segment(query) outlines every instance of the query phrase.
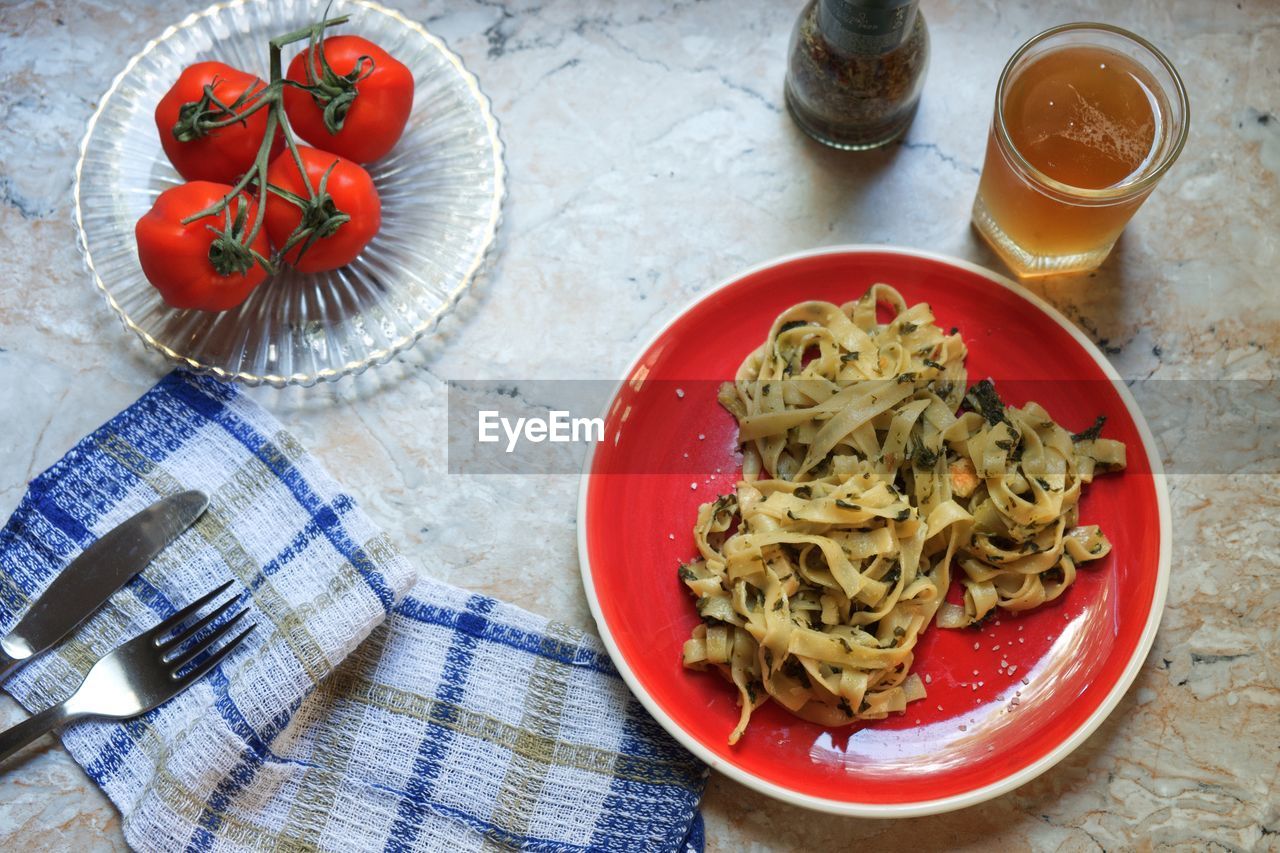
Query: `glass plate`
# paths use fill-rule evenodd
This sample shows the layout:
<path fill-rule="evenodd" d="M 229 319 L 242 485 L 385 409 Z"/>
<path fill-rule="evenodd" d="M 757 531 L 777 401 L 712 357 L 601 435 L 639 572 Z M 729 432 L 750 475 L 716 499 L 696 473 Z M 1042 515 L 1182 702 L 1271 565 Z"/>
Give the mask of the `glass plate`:
<path fill-rule="evenodd" d="M 334 272 L 303 274 L 288 269 L 259 287 L 240 308 L 220 313 L 170 309 L 144 276 L 137 258 L 134 227 L 159 193 L 182 180 L 163 154 L 154 124 L 153 109 L 184 66 L 199 60 L 219 60 L 267 78 L 267 39 L 308 25 L 322 15 L 326 4 L 299 0 L 232 0 L 193 14 L 146 45 L 113 81 L 88 125 L 76 171 L 75 220 L 86 265 L 113 312 L 150 347 L 183 367 L 248 384 L 307 385 L 359 372 L 385 362 L 429 332 L 473 281 L 493 244 L 501 213 L 505 174 L 498 128 L 487 98 L 456 55 L 420 25 L 368 0 L 334 0 L 328 13 L 352 18 L 331 32 L 357 34 L 377 43 L 414 71 L 415 104 L 404 135 L 389 155 L 368 167 L 381 196 L 383 228 L 355 262 Z M 285 63 L 302 47 L 286 47 Z"/>

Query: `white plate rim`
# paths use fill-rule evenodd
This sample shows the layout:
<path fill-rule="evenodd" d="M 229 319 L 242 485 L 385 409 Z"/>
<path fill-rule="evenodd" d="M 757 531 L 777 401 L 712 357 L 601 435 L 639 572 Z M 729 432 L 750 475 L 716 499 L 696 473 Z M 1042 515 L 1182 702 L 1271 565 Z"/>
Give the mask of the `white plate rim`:
<path fill-rule="evenodd" d="M 800 793 L 764 779 L 720 758 L 679 726 L 645 690 L 620 651 L 602 613 L 593 580 L 586 538 L 586 515 L 595 445 L 588 447 L 580 479 L 577 519 L 577 538 L 580 570 L 587 600 L 606 650 L 633 695 L 664 729 L 701 761 L 737 782 L 788 804 L 838 815 L 867 818 L 904 818 L 938 814 L 975 805 L 1007 793 L 1041 775 L 1079 747 L 1115 709 L 1139 673 L 1153 644 L 1164 609 L 1170 576 L 1172 535 L 1167 480 L 1149 425 L 1121 377 L 1096 345 L 1050 303 L 1004 276 L 967 260 L 929 251 L 889 245 L 847 244 L 795 252 L 764 261 L 727 278 L 690 300 L 648 339 L 616 385 L 603 412 L 606 418 L 620 390 L 639 366 L 644 355 L 679 320 L 705 300 L 746 277 L 783 264 L 829 254 L 866 253 L 893 254 L 943 263 L 979 275 L 1024 299 L 1069 333 L 1114 383 L 1143 443 L 1155 487 L 1160 536 L 1156 583 L 1148 616 L 1138 643 L 1110 692 L 1085 721 L 1040 759 L 989 784 L 947 797 L 891 804 L 836 800 Z"/>

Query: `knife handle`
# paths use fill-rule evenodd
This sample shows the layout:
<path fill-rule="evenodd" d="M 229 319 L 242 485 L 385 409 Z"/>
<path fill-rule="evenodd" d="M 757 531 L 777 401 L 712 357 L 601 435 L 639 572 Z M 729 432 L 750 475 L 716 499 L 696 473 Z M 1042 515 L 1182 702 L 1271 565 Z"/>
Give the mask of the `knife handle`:
<path fill-rule="evenodd" d="M 69 712 L 64 702 L 43 710 L 0 733 L 0 762 L 4 761 L 27 745 L 43 735 L 56 729 L 76 716 Z"/>

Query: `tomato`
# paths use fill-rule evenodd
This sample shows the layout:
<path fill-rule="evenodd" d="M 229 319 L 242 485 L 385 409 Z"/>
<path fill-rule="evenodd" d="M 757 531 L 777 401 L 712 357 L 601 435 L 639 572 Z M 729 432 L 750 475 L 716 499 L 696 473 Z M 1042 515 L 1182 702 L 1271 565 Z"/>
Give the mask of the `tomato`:
<path fill-rule="evenodd" d="M 295 56 L 288 67 L 287 78 L 301 84 L 321 87 L 324 96 L 286 85 L 284 92 L 284 104 L 291 126 L 304 139 L 313 145 L 359 163 L 369 163 L 387 154 L 402 135 L 412 108 L 414 91 L 413 75 L 408 68 L 374 43 L 356 36 L 341 35 L 324 39 L 314 54 L 310 48 Z M 307 58 L 311 54 L 313 76 L 308 80 Z M 331 112 L 326 123 L 326 107 Z"/>
<path fill-rule="evenodd" d="M 319 191 L 323 179 L 325 192 L 319 204 L 308 202 L 305 210 L 293 201 L 271 192 L 267 201 L 266 228 L 275 246 L 283 252 L 290 237 L 300 226 L 316 240 L 308 247 L 305 239 L 284 253 L 285 260 L 304 273 L 340 268 L 354 260 L 379 230 L 381 219 L 380 197 L 368 172 L 358 164 L 337 155 L 300 145 L 299 152 L 312 190 Z M 268 171 L 268 184 L 303 199 L 311 196 L 291 153 L 286 150 L 271 162 Z"/>
<path fill-rule="evenodd" d="M 254 254 L 264 259 L 271 251 L 263 229 L 249 246 L 242 239 L 251 229 L 258 208 L 255 200 L 242 194 L 229 205 L 231 228 L 227 229 L 227 218 L 223 215 L 206 216 L 184 225 L 181 220 L 215 204 L 233 190 L 230 185 L 203 181 L 196 181 L 170 188 L 161 194 L 148 212 L 137 223 L 135 230 L 139 259 L 145 275 L 167 303 L 175 308 L 217 311 L 237 307 L 266 278 L 267 273 Z"/>
<path fill-rule="evenodd" d="M 243 113 L 250 105 L 242 102 L 237 108 L 236 102 L 265 88 L 263 81 L 252 75 L 220 62 L 200 62 L 187 67 L 156 106 L 155 119 L 163 149 L 171 162 L 184 179 L 232 183 L 252 167 L 266 131 L 269 109 L 264 107 L 241 121 L 213 129 L 192 128 L 192 115 L 200 112 L 202 124 L 224 120 L 232 115 L 216 104 L 205 100 L 205 87 L 211 85 L 214 97 L 237 114 Z M 183 132 L 197 134 L 185 142 L 174 135 L 181 122 Z M 272 147 L 272 156 L 281 149 L 283 136 L 278 133 Z"/>

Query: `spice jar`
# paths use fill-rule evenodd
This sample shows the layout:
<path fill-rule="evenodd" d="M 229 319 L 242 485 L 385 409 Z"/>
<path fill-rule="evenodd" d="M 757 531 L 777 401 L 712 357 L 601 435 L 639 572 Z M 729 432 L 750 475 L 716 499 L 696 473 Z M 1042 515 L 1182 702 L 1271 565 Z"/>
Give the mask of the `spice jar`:
<path fill-rule="evenodd" d="M 798 18 L 792 37 L 785 87 L 786 102 L 793 119 L 811 137 L 829 146 L 847 150 L 865 150 L 888 144 L 904 132 L 915 114 L 928 61 L 928 36 L 923 14 L 918 10 L 918 0 L 809 0 Z"/>

